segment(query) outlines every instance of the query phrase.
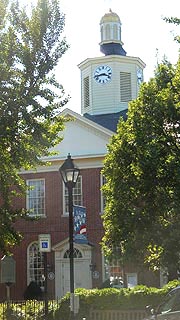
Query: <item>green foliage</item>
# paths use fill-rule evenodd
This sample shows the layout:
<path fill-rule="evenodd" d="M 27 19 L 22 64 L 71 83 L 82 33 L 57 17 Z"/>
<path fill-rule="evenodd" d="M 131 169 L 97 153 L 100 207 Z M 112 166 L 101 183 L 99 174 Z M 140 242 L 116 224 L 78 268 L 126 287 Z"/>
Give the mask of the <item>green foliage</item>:
<path fill-rule="evenodd" d="M 13 245 L 20 240 L 20 236 L 17 232 L 12 232 L 12 223 L 18 217 L 26 213 L 22 211 L 14 213 L 12 207 L 12 197 L 19 195 L 25 191 L 23 183 L 17 172 L 22 168 L 28 169 L 44 163 L 40 160 L 42 156 L 46 156 L 50 154 L 49 149 L 62 140 L 58 133 L 64 128 L 64 119 L 59 114 L 61 107 L 65 105 L 69 98 L 64 96 L 64 92 L 63 88 L 56 80 L 53 71 L 62 55 L 64 54 L 68 47 L 65 38 L 61 37 L 64 26 L 64 15 L 61 13 L 58 0 L 38 0 L 36 6 L 21 7 L 18 1 L 14 0 L 0 0 L 0 161 L 1 165 L 0 170 L 0 195 L 1 199 L 0 216 L 1 223 L 0 232 L 1 237 L 0 250 L 6 251 L 9 245 Z"/>
<path fill-rule="evenodd" d="M 28 320 L 35 319 L 39 320 L 44 319 L 44 301 L 30 300 L 27 302 L 22 302 L 16 303 L 10 302 L 9 306 L 6 302 L 6 304 L 1 303 L 0 306 L 0 315 L 1 319 L 7 320 L 16 319 L 22 320 L 26 319 Z M 57 301 L 49 301 L 48 304 L 48 314 L 46 317 L 47 320 L 52 320 L 56 319 L 55 316 L 55 311 L 58 310 L 59 305 Z"/>
<path fill-rule="evenodd" d="M 164 298 L 167 293 L 172 289 L 180 285 L 180 281 L 171 281 L 167 285 L 160 289 L 139 285 L 135 287 L 130 289 L 126 288 L 118 289 L 113 288 L 101 289 L 82 289 L 80 288 L 75 290 L 75 294 L 79 296 L 80 307 L 79 312 L 76 318 L 78 320 L 82 320 L 84 316 L 88 320 L 91 309 L 96 310 L 145 310 L 146 305 L 152 305 L 154 308 L 158 306 Z M 39 319 L 43 319 L 44 315 L 44 305 L 43 301 L 29 301 L 25 303 L 11 303 L 9 310 L 5 309 L 4 318 L 7 314 L 7 319 L 10 319 L 8 313 L 10 313 L 12 317 L 16 317 L 16 319 L 30 319 L 34 318 Z M 52 320 L 66 320 L 69 318 L 70 294 L 68 293 L 59 301 L 48 301 L 48 314 L 47 319 Z M 0 316 L 3 316 L 2 312 L 2 304 L 0 304 Z"/>
<path fill-rule="evenodd" d="M 157 67 L 154 78 L 142 85 L 137 100 L 132 101 L 129 105 L 127 121 L 119 120 L 117 132 L 112 138 L 108 147 L 108 153 L 105 159 L 103 172 L 107 182 L 103 189 L 107 201 L 104 217 L 105 235 L 103 241 L 104 250 L 111 255 L 115 246 L 120 247 L 122 260 L 133 259 L 137 262 L 147 262 L 155 271 L 161 266 L 168 267 L 170 279 L 177 276 L 176 272 L 180 265 L 180 239 L 179 235 L 180 219 L 180 161 L 180 146 L 179 142 L 180 130 L 180 59 L 175 66 L 164 60 Z"/>
<path fill-rule="evenodd" d="M 165 17 L 164 19 L 167 23 L 171 23 L 177 25 L 175 26 L 179 26 L 180 24 L 180 19 L 176 17 Z M 179 44 L 180 42 L 180 36 L 178 35 L 177 34 L 174 38 L 174 40 L 178 42 Z"/>
<path fill-rule="evenodd" d="M 111 288 L 103 289 L 93 289 L 89 290 L 85 289 L 76 289 L 75 293 L 79 295 L 80 302 L 80 306 L 79 313 L 77 319 L 81 319 L 84 317 L 89 320 L 89 313 L 91 309 L 100 310 L 145 310 L 147 305 L 151 305 L 156 308 L 161 302 L 169 291 L 177 286 L 180 282 L 176 281 L 168 284 L 161 289 L 151 287 L 141 286 L 137 286 L 131 289 L 124 288 L 120 289 Z M 56 316 L 55 319 L 67 320 L 69 313 L 69 293 L 61 301 L 59 308 L 55 311 Z"/>

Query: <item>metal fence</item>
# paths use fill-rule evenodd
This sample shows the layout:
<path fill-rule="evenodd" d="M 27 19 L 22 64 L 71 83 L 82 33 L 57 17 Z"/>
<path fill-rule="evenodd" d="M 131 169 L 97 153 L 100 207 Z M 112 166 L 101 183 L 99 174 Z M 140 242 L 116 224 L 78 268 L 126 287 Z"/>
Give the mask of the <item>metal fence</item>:
<path fill-rule="evenodd" d="M 0 303 L 0 320 L 9 320 L 13 319 L 24 320 L 33 320 L 46 319 L 46 307 L 44 301 L 39 301 L 34 300 L 30 301 L 7 302 Z M 143 310 L 96 310 L 92 308 L 87 316 L 86 320 L 143 320 L 146 316 L 146 312 Z M 50 312 L 58 308 L 59 304 L 59 301 L 48 301 L 48 311 Z M 82 316 L 80 319 L 77 315 L 76 319 L 82 320 Z M 47 318 L 50 319 L 50 317 Z"/>
<path fill-rule="evenodd" d="M 46 318 L 45 311 L 46 310 L 44 301 L 39 301 L 34 300 L 30 301 L 6 302 L 0 303 L 0 320 L 7 320 L 11 319 L 28 320 L 44 319 Z M 59 302 L 57 301 L 48 301 L 48 310 L 49 312 L 58 306 Z"/>

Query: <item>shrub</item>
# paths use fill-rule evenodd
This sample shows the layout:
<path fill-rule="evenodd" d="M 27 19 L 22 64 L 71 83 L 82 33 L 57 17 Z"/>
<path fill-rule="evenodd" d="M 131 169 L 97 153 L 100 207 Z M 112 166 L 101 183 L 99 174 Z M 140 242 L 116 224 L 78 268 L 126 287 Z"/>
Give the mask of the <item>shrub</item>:
<path fill-rule="evenodd" d="M 99 310 L 145 310 L 147 305 L 152 305 L 153 307 L 157 307 L 165 296 L 170 290 L 174 288 L 178 285 L 180 285 L 179 281 L 176 280 L 169 283 L 161 289 L 139 285 L 131 289 L 127 288 L 115 289 L 117 288 L 91 289 L 76 289 L 75 292 L 78 296 L 79 294 L 80 306 L 79 313 L 77 319 L 82 319 L 84 316 L 88 320 L 89 314 L 91 308 Z M 67 320 L 69 313 L 69 293 L 61 301 L 60 305 L 56 313 L 57 317 L 53 319 Z"/>
<path fill-rule="evenodd" d="M 125 288 L 118 289 L 114 288 L 94 289 L 82 289 L 80 288 L 75 290 L 75 294 L 79 295 L 80 305 L 79 313 L 75 320 L 82 320 L 84 316 L 88 320 L 89 320 L 90 309 L 101 310 L 145 310 L 146 305 L 151 305 L 155 308 L 162 300 L 167 293 L 178 285 L 180 285 L 180 281 L 175 280 L 168 283 L 167 285 L 160 289 L 139 285 L 131 289 Z M 6 309 L 4 315 L 4 319 L 17 319 L 22 320 L 26 315 L 26 319 L 31 319 L 35 317 L 36 314 L 36 320 L 44 319 L 44 309 L 43 302 L 33 301 L 29 301 L 23 304 L 11 304 L 11 315 L 6 315 Z M 55 301 L 49 302 L 49 313 L 47 319 L 50 320 L 66 320 L 69 318 L 70 306 L 70 295 L 68 292 L 61 300 L 60 302 L 56 303 Z M 0 308 L 0 312 L 2 313 L 2 308 Z"/>

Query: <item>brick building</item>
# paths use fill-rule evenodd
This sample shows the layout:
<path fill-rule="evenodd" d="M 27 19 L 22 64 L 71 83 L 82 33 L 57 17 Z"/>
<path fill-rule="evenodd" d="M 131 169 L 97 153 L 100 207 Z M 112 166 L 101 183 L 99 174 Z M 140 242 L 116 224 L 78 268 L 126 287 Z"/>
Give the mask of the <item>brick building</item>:
<path fill-rule="evenodd" d="M 100 25 L 101 38 L 100 47 L 103 56 L 95 58 L 88 58 L 79 64 L 81 75 L 81 115 L 66 108 L 61 114 L 70 117 L 74 120 L 67 122 L 64 132 L 59 133 L 64 137 L 62 142 L 56 146 L 57 155 L 43 159 L 50 161 L 50 165 L 38 167 L 36 171 L 21 172 L 28 186 L 33 186 L 24 199 L 17 199 L 14 205 L 18 207 L 25 207 L 31 210 L 31 215 L 39 218 L 34 221 L 18 221 L 15 228 L 23 234 L 23 239 L 20 246 L 14 248 L 13 253 L 16 264 L 16 282 L 11 288 L 11 299 L 22 299 L 25 290 L 30 281 L 36 281 L 43 289 L 44 285 L 44 272 L 43 253 L 39 251 L 39 244 L 38 237 L 42 234 L 51 234 L 51 252 L 47 252 L 48 276 L 48 298 L 62 297 L 69 289 L 69 269 L 68 218 L 67 205 L 68 195 L 61 178 L 59 169 L 69 152 L 80 170 L 80 176 L 74 190 L 74 204 L 86 207 L 86 221 L 88 244 L 74 244 L 75 287 L 83 287 L 87 288 L 100 287 L 107 277 L 112 276 L 119 278 L 121 276 L 126 286 L 132 286 L 138 283 L 144 283 L 154 285 L 159 283 L 159 278 L 149 274 L 145 276 L 142 270 L 138 270 L 131 265 L 124 269 L 117 264 L 108 266 L 102 253 L 100 244 L 103 234 L 102 216 L 104 207 L 104 201 L 101 189 L 103 182 L 101 172 L 104 157 L 107 152 L 107 145 L 111 137 L 116 130 L 117 123 L 120 116 L 126 117 L 128 102 L 137 97 L 140 84 L 143 79 L 143 70 L 145 65 L 140 58 L 127 56 L 121 40 L 121 22 L 117 14 L 110 11 L 101 18 Z M 4 284 L 1 284 L 0 299 L 5 299 L 6 293 Z"/>

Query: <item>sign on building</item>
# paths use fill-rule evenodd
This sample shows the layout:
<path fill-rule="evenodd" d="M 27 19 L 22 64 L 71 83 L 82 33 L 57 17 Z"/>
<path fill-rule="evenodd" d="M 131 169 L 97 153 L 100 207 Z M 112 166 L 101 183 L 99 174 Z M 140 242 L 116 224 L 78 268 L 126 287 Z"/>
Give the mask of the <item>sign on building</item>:
<path fill-rule="evenodd" d="M 40 252 L 50 252 L 51 250 L 51 235 L 49 234 L 40 234 L 39 237 L 39 248 Z"/>

